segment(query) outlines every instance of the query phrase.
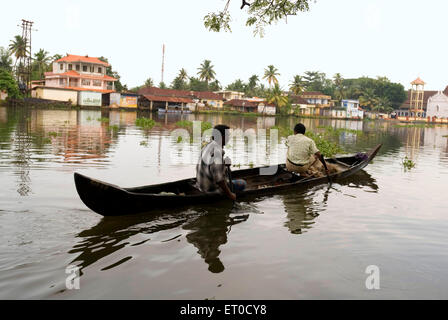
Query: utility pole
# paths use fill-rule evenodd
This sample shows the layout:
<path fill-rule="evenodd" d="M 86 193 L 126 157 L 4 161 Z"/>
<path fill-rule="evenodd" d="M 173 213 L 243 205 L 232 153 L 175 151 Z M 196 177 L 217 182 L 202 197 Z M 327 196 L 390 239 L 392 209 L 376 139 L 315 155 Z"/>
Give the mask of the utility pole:
<path fill-rule="evenodd" d="M 19 87 L 23 93 L 24 92 L 26 96 L 29 96 L 31 85 L 32 58 L 31 36 L 32 26 L 34 22 L 22 19 L 22 37 L 25 44 L 25 54 L 20 57 L 17 65 L 16 70 L 17 79 L 19 83 Z"/>
<path fill-rule="evenodd" d="M 165 54 L 165 44 L 163 44 L 162 49 L 162 63 L 161 78 L 161 82 L 164 82 L 164 70 Z"/>

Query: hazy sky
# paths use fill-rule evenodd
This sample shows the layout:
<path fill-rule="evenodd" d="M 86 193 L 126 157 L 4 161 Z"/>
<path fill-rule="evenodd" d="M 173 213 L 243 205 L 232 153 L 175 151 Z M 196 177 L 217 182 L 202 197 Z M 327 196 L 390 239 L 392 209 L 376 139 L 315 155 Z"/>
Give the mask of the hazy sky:
<path fill-rule="evenodd" d="M 410 82 L 419 76 L 427 83 L 427 89 L 442 90 L 448 85 L 447 60 L 448 0 L 318 0 L 312 4 L 310 12 L 301 14 L 267 28 L 265 38 L 254 37 L 251 29 L 244 25 L 247 16 L 239 10 L 240 0 L 232 0 L 230 8 L 233 14 L 232 33 L 210 33 L 203 27 L 203 17 L 209 12 L 224 7 L 225 0 L 195 0 L 105 1 L 93 0 L 23 1 L 4 1 L 0 26 L 0 46 L 6 47 L 14 36 L 22 31 L 18 26 L 22 18 L 34 21 L 33 52 L 43 48 L 51 53 L 67 53 L 94 56 L 106 56 L 122 77 L 122 81 L 130 87 L 142 84 L 149 76 L 158 84 L 161 77 L 161 61 L 162 43 L 166 44 L 165 82 L 169 84 L 183 66 L 190 75 L 196 75 L 200 63 L 205 59 L 211 60 L 221 84 L 226 85 L 238 78 L 246 81 L 253 73 L 261 77 L 267 65 L 272 64 L 279 69 L 281 86 L 286 89 L 293 76 L 311 69 L 324 72 L 331 77 L 339 71 L 344 78 L 364 76 L 385 76 L 408 87 Z"/>

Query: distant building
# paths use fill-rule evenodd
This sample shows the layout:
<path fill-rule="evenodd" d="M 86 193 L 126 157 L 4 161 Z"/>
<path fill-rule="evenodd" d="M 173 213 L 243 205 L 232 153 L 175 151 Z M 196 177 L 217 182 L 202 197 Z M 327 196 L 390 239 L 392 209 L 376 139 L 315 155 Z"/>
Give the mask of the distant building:
<path fill-rule="evenodd" d="M 440 90 L 438 93 L 432 96 L 428 99 L 427 105 L 426 116 L 429 117 L 434 118 L 432 117 L 441 118 L 448 118 L 448 96 L 442 92 Z"/>
<path fill-rule="evenodd" d="M 325 95 L 323 93 L 316 91 L 318 92 L 303 92 L 300 96 L 302 99 L 306 100 L 308 104 L 315 105 L 317 105 L 321 107 L 328 107 L 330 106 L 331 96 Z"/>
<path fill-rule="evenodd" d="M 106 68 L 110 66 L 108 63 L 102 61 L 95 57 L 72 55 L 67 55 L 53 63 L 53 72 L 45 72 L 45 87 L 61 88 L 77 90 L 83 90 L 94 91 L 103 93 L 114 92 L 115 88 L 114 83 L 118 79 L 106 75 Z"/>
<path fill-rule="evenodd" d="M 234 100 L 242 99 L 244 95 L 244 92 L 232 91 L 228 91 L 222 90 L 224 91 L 217 91 L 213 93 L 219 94 L 222 98 L 222 99 L 226 101 L 236 99 Z"/>
<path fill-rule="evenodd" d="M 396 115 L 399 117 L 412 117 L 416 116 L 425 118 L 427 116 L 426 113 L 429 98 L 439 93 L 439 91 L 433 90 L 424 90 L 425 83 L 419 77 L 411 83 L 412 87 L 408 92 L 408 96 L 405 102 L 401 105 L 399 109 L 395 110 Z M 448 85 L 443 92 L 443 94 L 448 95 Z"/>
<path fill-rule="evenodd" d="M 359 100 L 352 100 L 346 99 L 341 101 L 341 105 L 346 111 L 346 117 L 349 118 L 363 119 L 364 115 L 364 111 L 363 110 L 360 106 L 359 104 Z"/>

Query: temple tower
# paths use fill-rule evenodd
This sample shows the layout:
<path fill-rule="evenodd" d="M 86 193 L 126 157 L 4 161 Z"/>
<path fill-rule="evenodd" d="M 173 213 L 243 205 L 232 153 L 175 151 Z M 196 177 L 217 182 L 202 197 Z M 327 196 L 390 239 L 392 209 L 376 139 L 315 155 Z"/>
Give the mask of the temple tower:
<path fill-rule="evenodd" d="M 424 95 L 424 90 L 425 82 L 421 79 L 419 77 L 412 82 L 411 81 L 412 88 L 411 86 L 410 103 L 410 110 L 411 116 L 418 117 L 423 117 L 424 109 L 423 111 Z"/>

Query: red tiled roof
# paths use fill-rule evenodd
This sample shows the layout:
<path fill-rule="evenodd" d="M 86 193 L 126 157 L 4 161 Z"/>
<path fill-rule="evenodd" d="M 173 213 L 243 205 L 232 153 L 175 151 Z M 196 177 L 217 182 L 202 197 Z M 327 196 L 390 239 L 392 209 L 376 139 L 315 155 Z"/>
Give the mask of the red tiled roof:
<path fill-rule="evenodd" d="M 148 100 L 151 101 L 164 102 L 183 103 L 193 103 L 192 99 L 184 97 L 183 97 L 164 96 L 145 94 L 142 95 Z"/>
<path fill-rule="evenodd" d="M 425 85 L 425 82 L 419 77 L 410 83 L 413 85 Z"/>
<path fill-rule="evenodd" d="M 209 92 L 205 91 L 205 92 L 196 91 L 192 94 L 195 96 L 199 99 L 208 100 L 223 100 L 222 96 L 213 92 Z"/>
<path fill-rule="evenodd" d="M 294 104 L 308 104 L 308 102 L 300 96 L 295 95 L 291 95 L 293 96 L 290 96 L 291 102 Z"/>
<path fill-rule="evenodd" d="M 97 75 L 99 76 L 86 74 L 81 74 L 73 70 L 71 70 L 63 73 L 61 73 L 45 72 L 45 77 L 51 77 L 68 76 L 78 78 L 87 79 L 102 80 L 113 81 L 117 81 L 117 79 L 107 75 Z"/>
<path fill-rule="evenodd" d="M 259 103 L 246 100 L 238 99 L 234 99 L 224 102 L 225 105 L 229 105 L 235 107 L 247 107 L 251 108 L 258 107 Z"/>
<path fill-rule="evenodd" d="M 195 98 L 203 100 L 223 100 L 221 96 L 213 92 L 201 91 L 174 90 L 172 89 L 162 89 L 155 87 L 146 87 L 139 90 L 137 94 L 144 95 L 150 95 L 164 97 L 182 97 L 191 99 Z"/>
<path fill-rule="evenodd" d="M 313 91 L 311 92 L 304 92 L 300 95 L 301 97 L 314 96 L 329 96 L 324 94 L 321 92 L 317 91 Z"/>
<path fill-rule="evenodd" d="M 57 62 L 83 62 L 96 64 L 100 64 L 105 66 L 107 67 L 111 66 L 107 63 L 102 61 L 95 57 L 89 57 L 86 55 L 87 56 L 72 55 L 70 54 L 56 61 Z"/>

